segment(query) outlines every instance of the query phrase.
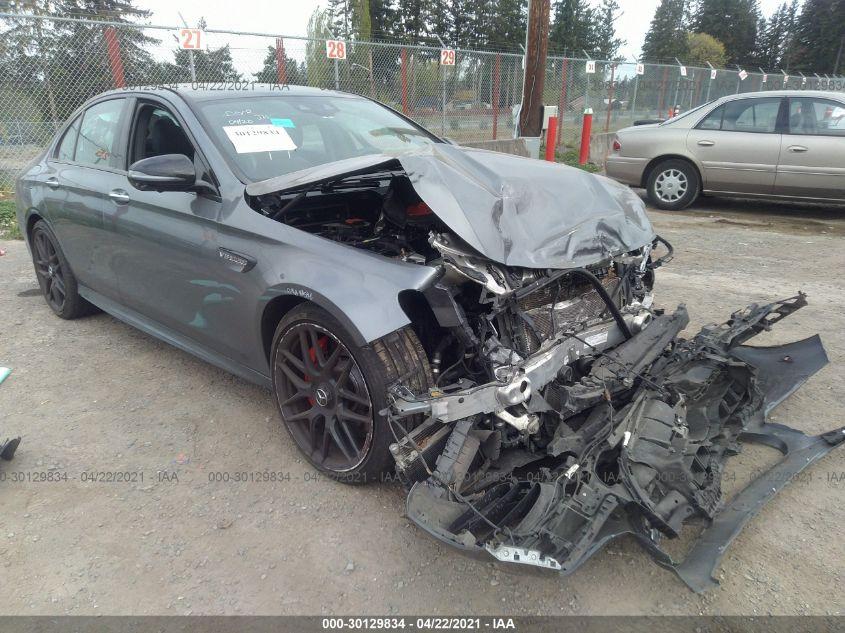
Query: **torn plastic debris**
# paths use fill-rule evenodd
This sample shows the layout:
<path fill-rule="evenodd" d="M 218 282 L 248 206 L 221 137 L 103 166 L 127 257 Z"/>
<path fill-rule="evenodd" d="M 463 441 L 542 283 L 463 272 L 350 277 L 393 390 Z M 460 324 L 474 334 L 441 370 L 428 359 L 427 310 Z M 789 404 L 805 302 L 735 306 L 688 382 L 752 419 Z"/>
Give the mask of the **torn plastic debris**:
<path fill-rule="evenodd" d="M 563 410 L 590 412 L 577 433 L 569 429 L 532 455 L 520 447 L 486 446 L 488 432 L 473 425 L 494 407 L 483 386 L 434 398 L 395 401 L 393 415 L 430 411 L 429 420 L 411 434 L 416 455 L 397 446 L 397 471 L 417 474 L 407 499 L 407 516 L 431 535 L 466 552 L 490 555 L 499 560 L 571 573 L 609 541 L 631 533 L 661 565 L 672 570 L 695 592 L 715 586 L 714 570 L 740 529 L 794 476 L 845 441 L 845 428 L 814 436 L 766 420 L 767 413 L 828 362 L 819 336 L 777 347 L 747 347 L 742 343 L 806 304 L 803 294 L 764 306 L 752 305 L 733 314 L 726 323 L 707 327 L 689 341 L 677 336 L 689 321 L 682 306 L 675 314 L 656 317 L 645 329 L 595 362 L 590 374 L 558 396 Z M 784 458 L 725 504 L 720 486 L 726 458 L 739 452 L 743 443 L 761 443 L 780 450 Z M 676 561 L 659 546 L 662 536 L 676 537 L 685 521 L 699 516 L 709 523 L 683 561 Z M 532 394 L 544 387 L 537 363 L 548 364 L 548 348 L 524 360 L 525 374 L 533 377 Z M 526 468 L 543 457 L 573 455 L 544 478 L 542 469 Z M 453 433 L 442 433 L 438 416 L 455 423 Z M 427 478 L 414 465 L 427 455 Z M 542 374 L 554 374 L 555 366 L 544 368 Z"/>

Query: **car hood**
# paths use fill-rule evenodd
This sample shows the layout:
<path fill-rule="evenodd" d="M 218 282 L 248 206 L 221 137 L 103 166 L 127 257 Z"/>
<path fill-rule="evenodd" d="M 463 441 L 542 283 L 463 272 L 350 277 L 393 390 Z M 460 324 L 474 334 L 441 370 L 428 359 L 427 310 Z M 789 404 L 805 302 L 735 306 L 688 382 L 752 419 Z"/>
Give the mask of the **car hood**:
<path fill-rule="evenodd" d="M 655 236 L 641 199 L 628 188 L 604 177 L 562 165 L 495 152 L 446 144 L 436 144 L 423 149 L 394 155 L 381 154 L 348 159 L 249 185 L 246 192 L 253 196 L 283 191 L 387 167 L 396 161 L 406 173 L 417 194 L 452 231 L 483 256 L 505 265 L 532 268 L 565 268 L 586 266 L 611 256 L 637 249 L 651 242 Z"/>

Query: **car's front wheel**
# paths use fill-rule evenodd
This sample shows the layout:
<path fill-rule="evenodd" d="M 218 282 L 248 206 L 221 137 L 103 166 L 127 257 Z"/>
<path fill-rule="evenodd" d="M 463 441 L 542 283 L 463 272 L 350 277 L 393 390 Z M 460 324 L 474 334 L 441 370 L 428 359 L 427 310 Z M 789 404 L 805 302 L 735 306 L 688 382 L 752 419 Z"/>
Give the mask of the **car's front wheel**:
<path fill-rule="evenodd" d="M 670 159 L 661 162 L 650 172 L 646 188 L 650 200 L 656 207 L 666 210 L 680 210 L 686 208 L 698 197 L 700 184 L 697 170 L 689 163 L 683 160 Z"/>
<path fill-rule="evenodd" d="M 386 419 L 379 412 L 388 406 L 387 394 L 389 386 L 400 380 L 416 393 L 424 393 L 432 384 L 428 359 L 413 330 L 406 327 L 364 346 L 357 346 L 345 328 L 328 312 L 310 303 L 295 307 L 279 324 L 274 337 L 271 356 L 275 399 L 285 426 L 300 450 L 318 470 L 336 479 L 349 483 L 364 483 L 375 480 L 391 469 L 393 461 L 388 447 L 394 440 Z"/>

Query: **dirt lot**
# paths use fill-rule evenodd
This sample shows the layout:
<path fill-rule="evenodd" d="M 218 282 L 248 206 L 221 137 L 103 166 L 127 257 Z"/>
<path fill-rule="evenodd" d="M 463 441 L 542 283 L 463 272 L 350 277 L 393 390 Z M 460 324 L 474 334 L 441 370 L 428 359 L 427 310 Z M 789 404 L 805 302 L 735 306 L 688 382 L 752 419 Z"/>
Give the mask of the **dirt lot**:
<path fill-rule="evenodd" d="M 6 241 L 0 264 L 0 363 L 15 370 L 0 388 L 0 435 L 23 434 L 23 442 L 13 462 L 0 465 L 6 480 L 0 483 L 0 614 L 307 614 L 333 613 L 494 614 L 842 614 L 845 609 L 845 502 L 845 449 L 833 452 L 775 498 L 737 539 L 721 565 L 722 586 L 704 597 L 693 594 L 672 574 L 654 565 L 632 540 L 614 542 L 571 577 L 517 572 L 458 556 L 409 525 L 403 514 L 403 491 L 398 485 L 349 487 L 319 478 L 303 461 L 281 427 L 268 394 L 102 314 L 70 323 L 54 317 L 39 295 L 24 243 Z M 841 426 L 845 383 L 845 211 L 756 203 L 709 201 L 684 214 L 651 213 L 658 231 L 676 246 L 677 258 L 658 275 L 658 304 L 671 308 L 686 301 L 696 328 L 749 303 L 807 291 L 811 304 L 754 343 L 786 342 L 820 332 L 832 362 L 774 413 L 776 419 L 814 433 Z M 773 460 L 771 451 L 756 448 L 731 461 L 736 484 Z M 289 472 L 287 481 L 234 483 L 236 473 Z M 82 481 L 84 473 L 133 472 L 134 481 L 115 483 Z"/>

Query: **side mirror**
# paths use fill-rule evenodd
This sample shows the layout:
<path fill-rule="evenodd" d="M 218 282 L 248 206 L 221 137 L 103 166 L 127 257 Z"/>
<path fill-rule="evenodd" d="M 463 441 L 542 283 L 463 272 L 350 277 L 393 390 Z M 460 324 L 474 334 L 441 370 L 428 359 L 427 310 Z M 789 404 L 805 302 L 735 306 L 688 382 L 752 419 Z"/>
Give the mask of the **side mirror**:
<path fill-rule="evenodd" d="M 167 154 L 147 158 L 138 161 L 129 166 L 128 179 L 131 185 L 137 189 L 144 191 L 190 191 L 195 188 L 197 179 L 195 167 L 193 161 L 183 154 Z"/>

